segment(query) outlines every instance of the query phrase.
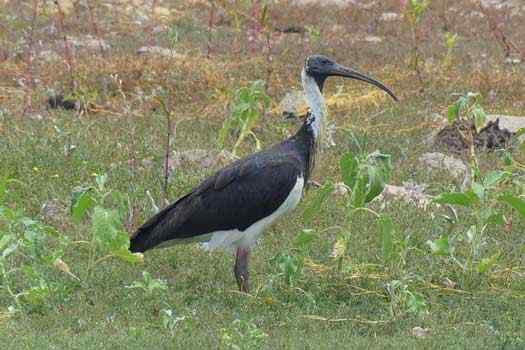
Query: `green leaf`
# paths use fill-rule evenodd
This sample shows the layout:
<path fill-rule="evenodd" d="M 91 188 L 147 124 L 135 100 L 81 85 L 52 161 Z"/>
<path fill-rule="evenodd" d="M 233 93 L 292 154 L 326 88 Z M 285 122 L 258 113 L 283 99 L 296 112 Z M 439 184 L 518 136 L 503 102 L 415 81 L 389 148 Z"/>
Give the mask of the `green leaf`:
<path fill-rule="evenodd" d="M 331 181 L 327 181 L 317 192 L 315 196 L 306 207 L 303 214 L 303 217 L 306 223 L 311 223 L 316 214 L 318 214 L 321 209 L 321 207 L 324 202 L 329 196 L 333 192 L 334 186 Z"/>
<path fill-rule="evenodd" d="M 477 132 L 478 132 L 485 126 L 486 122 L 486 114 L 481 106 L 480 106 L 476 104 L 475 108 L 472 110 L 472 114 L 474 119 L 474 124 Z"/>
<path fill-rule="evenodd" d="M 365 203 L 369 203 L 380 194 L 381 194 L 384 188 L 385 184 L 384 180 L 380 171 L 380 170 L 374 167 L 368 167 L 368 177 L 369 181 L 368 182 L 367 191 L 365 199 Z"/>
<path fill-rule="evenodd" d="M 303 249 L 309 246 L 316 238 L 317 240 L 317 236 L 314 231 L 315 230 L 309 229 L 303 229 L 297 236 L 296 234 L 294 245 L 298 248 Z"/>
<path fill-rule="evenodd" d="M 92 192 L 94 188 L 90 187 L 82 187 L 74 189 L 72 194 L 71 207 L 71 213 L 73 220 L 77 224 L 81 222 L 86 215 L 87 211 L 93 207 L 95 203 Z"/>
<path fill-rule="evenodd" d="M 442 256 L 446 256 L 450 255 L 450 249 L 448 236 L 443 236 L 437 240 L 431 241 L 430 240 L 426 242 L 429 247 L 430 247 L 431 251 L 434 255 Z"/>
<path fill-rule="evenodd" d="M 490 215 L 484 222 L 484 224 L 490 224 L 499 225 L 503 225 L 505 222 L 503 215 L 499 213 L 497 213 Z"/>
<path fill-rule="evenodd" d="M 491 171 L 487 174 L 485 176 L 483 180 L 485 187 L 492 187 L 496 185 L 500 182 L 504 180 L 512 175 L 511 173 L 506 171 L 494 170 L 495 171 Z"/>
<path fill-rule="evenodd" d="M 454 103 L 448 107 L 448 112 L 447 117 L 448 115 L 448 120 L 449 124 L 451 124 L 458 118 L 459 110 L 459 105 L 458 103 Z"/>
<path fill-rule="evenodd" d="M 499 200 L 503 202 L 508 204 L 518 211 L 518 212 L 521 216 L 525 217 L 525 201 L 522 199 L 518 197 L 510 195 L 499 196 Z"/>
<path fill-rule="evenodd" d="M 96 175 L 95 182 L 97 183 L 99 190 L 99 191 L 103 192 L 105 187 L 105 185 L 107 181 L 107 174 Z"/>
<path fill-rule="evenodd" d="M 470 191 L 465 192 L 444 192 L 439 195 L 432 200 L 436 203 L 442 204 L 461 205 L 466 207 L 470 207 L 475 204 L 478 200 L 477 195 Z"/>
<path fill-rule="evenodd" d="M 425 310 L 427 306 L 426 302 L 424 298 L 421 294 L 409 292 L 408 295 L 407 301 L 408 311 L 412 313 L 417 314 Z"/>
<path fill-rule="evenodd" d="M 368 180 L 367 193 L 365 199 L 365 203 L 368 203 L 381 194 L 383 190 L 386 183 L 389 179 L 391 171 L 391 159 L 389 155 L 378 153 L 380 152 L 375 152 L 370 154 L 368 158 Z"/>
<path fill-rule="evenodd" d="M 393 257 L 393 236 L 394 228 L 393 223 L 390 217 L 386 215 L 382 214 L 379 218 L 379 222 L 381 229 L 382 252 L 383 258 L 385 262 L 391 262 Z"/>
<path fill-rule="evenodd" d="M 137 254 L 131 253 L 129 250 L 129 243 L 127 248 L 122 247 L 121 249 L 112 252 L 112 255 L 116 256 L 116 257 L 125 262 L 132 264 L 136 264 L 141 263 L 143 262 L 143 258 L 142 258 Z"/>
<path fill-rule="evenodd" d="M 2 254 L 2 258 L 4 259 L 8 257 L 10 255 L 17 250 L 20 244 L 20 242 L 17 242 L 12 244 L 5 249 L 3 250 Z"/>
<path fill-rule="evenodd" d="M 359 169 L 359 163 L 357 159 L 351 153 L 347 153 L 340 159 L 340 166 L 342 178 L 344 183 L 351 188 L 353 188 L 355 184 Z"/>
<path fill-rule="evenodd" d="M 516 138 L 517 138 L 525 134 L 525 128 L 520 128 L 514 133 L 513 137 Z"/>
<path fill-rule="evenodd" d="M 485 188 L 480 184 L 476 182 L 473 182 L 471 186 L 473 193 L 479 198 L 477 199 L 483 200 L 485 196 Z"/>
<path fill-rule="evenodd" d="M 350 202 L 353 208 L 359 208 L 364 206 L 367 193 L 368 175 L 359 173 L 358 177 L 352 190 Z"/>
<path fill-rule="evenodd" d="M 14 239 L 14 235 L 8 234 L 3 234 L 1 238 L 0 239 L 0 251 L 2 251 L 6 245 Z"/>
<path fill-rule="evenodd" d="M 489 271 L 496 263 L 500 255 L 499 251 L 498 253 L 494 254 L 490 257 L 481 259 L 478 263 L 476 267 L 477 272 L 482 274 Z"/>

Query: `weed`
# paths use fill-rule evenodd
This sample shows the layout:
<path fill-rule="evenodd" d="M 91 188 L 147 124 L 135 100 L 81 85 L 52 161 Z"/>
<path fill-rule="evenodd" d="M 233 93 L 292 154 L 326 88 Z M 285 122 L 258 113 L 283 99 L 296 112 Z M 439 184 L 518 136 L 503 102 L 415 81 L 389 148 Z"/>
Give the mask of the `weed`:
<path fill-rule="evenodd" d="M 263 347 L 265 340 L 268 336 L 267 334 L 260 329 L 253 323 L 249 321 L 239 319 L 235 319 L 229 328 L 222 329 L 221 342 L 221 348 L 238 350 L 243 349 L 259 349 Z"/>
<path fill-rule="evenodd" d="M 224 148 L 225 141 L 228 134 L 232 129 L 239 134 L 231 152 L 235 154 L 239 147 L 247 136 L 254 138 L 256 151 L 261 148 L 260 141 L 252 130 L 255 124 L 269 105 L 270 100 L 264 91 L 264 82 L 260 80 L 251 82 L 250 86 L 238 89 L 235 94 L 235 99 L 232 106 L 230 115 L 225 121 L 219 133 L 219 145 Z"/>
<path fill-rule="evenodd" d="M 143 274 L 143 281 L 135 281 L 130 285 L 125 287 L 131 289 L 139 289 L 143 291 L 147 297 L 151 298 L 156 291 L 162 292 L 167 290 L 167 284 L 165 280 L 157 279 L 152 278 L 149 272 L 143 271 L 142 276 Z"/>

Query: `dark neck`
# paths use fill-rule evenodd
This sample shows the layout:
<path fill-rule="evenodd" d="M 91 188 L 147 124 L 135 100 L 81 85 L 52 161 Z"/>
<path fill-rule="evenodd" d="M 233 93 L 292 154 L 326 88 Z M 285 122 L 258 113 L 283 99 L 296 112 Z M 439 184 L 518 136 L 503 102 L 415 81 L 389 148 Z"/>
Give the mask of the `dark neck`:
<path fill-rule="evenodd" d="M 304 167 L 303 170 L 305 183 L 307 183 L 314 168 L 315 164 L 316 153 L 317 147 L 317 143 L 316 138 L 312 129 L 308 121 L 309 119 L 309 113 L 304 122 L 295 135 L 291 137 L 288 141 L 293 148 L 294 148 L 296 152 L 301 158 L 302 163 Z"/>

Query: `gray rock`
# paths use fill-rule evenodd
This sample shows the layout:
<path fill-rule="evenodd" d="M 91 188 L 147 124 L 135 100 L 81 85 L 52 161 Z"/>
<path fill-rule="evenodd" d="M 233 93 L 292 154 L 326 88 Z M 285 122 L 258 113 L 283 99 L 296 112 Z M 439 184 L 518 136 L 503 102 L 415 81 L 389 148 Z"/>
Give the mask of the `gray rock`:
<path fill-rule="evenodd" d="M 68 43 L 72 45 L 73 48 L 77 49 L 98 50 L 108 51 L 111 47 L 107 42 L 101 39 L 98 39 L 90 35 L 83 35 L 85 36 L 78 37 L 68 36 L 67 39 Z"/>
<path fill-rule="evenodd" d="M 52 62 L 59 61 L 61 58 L 59 54 L 52 50 L 44 50 L 40 52 L 39 51 L 38 57 L 46 62 Z"/>
<path fill-rule="evenodd" d="M 429 206 L 431 202 L 431 198 L 424 193 L 425 185 L 420 185 L 409 183 L 404 183 L 403 186 L 385 185 L 384 189 L 381 195 L 381 199 L 388 200 L 400 200 L 405 202 L 405 203 L 413 205 L 419 208 L 425 209 Z"/>
<path fill-rule="evenodd" d="M 60 216 L 65 214 L 66 210 L 66 209 L 57 199 L 53 199 L 51 200 L 45 201 L 42 205 L 40 211 L 40 213 L 45 219 L 50 220 L 55 220 Z"/>
<path fill-rule="evenodd" d="M 383 42 L 383 40 L 381 37 L 372 35 L 366 35 L 366 36 L 362 38 L 362 41 L 369 43 L 377 44 Z"/>
<path fill-rule="evenodd" d="M 419 161 L 423 164 L 422 165 L 430 169 L 437 170 L 445 170 L 450 173 L 454 177 L 459 179 L 464 178 L 467 173 L 467 167 L 463 161 L 459 159 L 437 152 L 433 152 L 429 153 L 425 153 L 419 157 Z"/>
<path fill-rule="evenodd" d="M 148 55 L 165 57 L 174 58 L 183 58 L 184 56 L 180 54 L 178 54 L 175 50 L 167 48 L 165 48 L 157 46 L 144 46 L 139 48 L 136 52 L 139 55 Z"/>
<path fill-rule="evenodd" d="M 400 13 L 392 12 L 385 12 L 384 14 L 383 12 L 380 18 L 381 21 L 388 22 L 398 21 L 398 20 L 402 19 L 402 15 L 398 14 Z"/>
<path fill-rule="evenodd" d="M 333 195 L 338 196 L 345 196 L 349 193 L 350 189 L 347 185 L 342 182 L 339 182 L 334 184 L 334 189 L 332 193 Z"/>

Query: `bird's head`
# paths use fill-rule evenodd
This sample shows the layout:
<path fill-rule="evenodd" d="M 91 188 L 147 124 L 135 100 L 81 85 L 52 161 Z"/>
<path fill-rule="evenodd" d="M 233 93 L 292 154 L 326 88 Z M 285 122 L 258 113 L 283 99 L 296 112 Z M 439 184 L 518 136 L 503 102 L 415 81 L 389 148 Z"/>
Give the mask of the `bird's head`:
<path fill-rule="evenodd" d="M 394 100 L 398 100 L 391 90 L 380 82 L 370 77 L 339 64 L 327 57 L 322 55 L 313 55 L 306 58 L 304 69 L 307 74 L 314 78 L 321 92 L 326 79 L 331 76 L 336 76 L 354 79 L 366 82 L 372 84 L 388 93 Z"/>

